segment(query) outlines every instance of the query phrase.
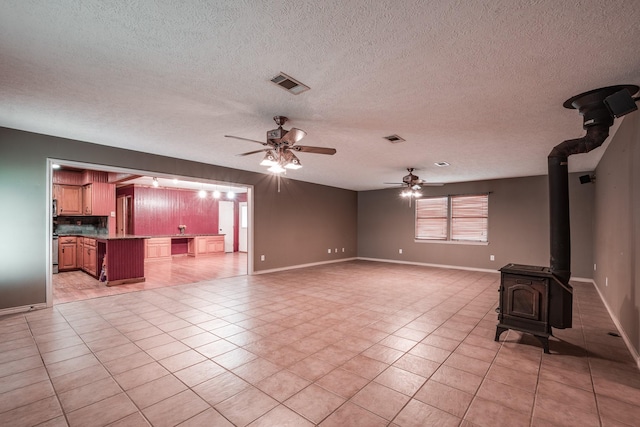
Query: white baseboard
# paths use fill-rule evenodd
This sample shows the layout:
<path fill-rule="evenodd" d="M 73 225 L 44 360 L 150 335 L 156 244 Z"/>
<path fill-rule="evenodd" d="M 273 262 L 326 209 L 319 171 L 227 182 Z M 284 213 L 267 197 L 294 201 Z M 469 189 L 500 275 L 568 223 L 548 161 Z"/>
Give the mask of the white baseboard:
<path fill-rule="evenodd" d="M 437 264 L 416 262 L 402 261 L 397 260 L 381 259 L 373 258 L 359 257 L 356 259 L 360 260 L 378 262 L 394 263 L 399 264 L 412 265 L 432 267 L 439 268 L 454 269 L 461 270 L 482 272 L 493 273 L 499 273 L 498 270 L 467 267 L 462 266 Z"/>
<path fill-rule="evenodd" d="M 343 258 L 336 260 L 332 260 L 320 262 L 304 264 L 290 266 L 272 269 L 254 271 L 253 273 L 254 275 L 271 273 L 291 270 L 309 267 L 321 265 L 330 264 L 348 261 L 353 261 L 359 258 L 351 257 L 353 258 Z"/>
<path fill-rule="evenodd" d="M 37 303 L 39 304 L 28 305 L 24 306 L 14 307 L 4 309 L 0 309 L 0 316 L 32 311 L 36 309 L 40 309 L 47 308 L 46 303 Z"/>
<path fill-rule="evenodd" d="M 633 346 L 625 331 L 620 323 L 618 319 L 614 314 L 594 280 L 591 280 L 591 282 L 597 291 L 603 303 L 621 336 L 635 361 L 638 368 L 640 371 L 640 355 L 636 349 Z"/>

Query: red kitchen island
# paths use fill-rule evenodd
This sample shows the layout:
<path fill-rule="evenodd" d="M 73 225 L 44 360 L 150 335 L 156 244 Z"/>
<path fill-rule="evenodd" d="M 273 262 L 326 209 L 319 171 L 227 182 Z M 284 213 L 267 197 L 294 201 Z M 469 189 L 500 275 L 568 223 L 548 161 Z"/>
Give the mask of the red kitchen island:
<path fill-rule="evenodd" d="M 145 241 L 145 237 L 135 236 L 119 236 L 111 237 L 103 236 L 101 237 L 96 237 L 98 262 L 98 271 L 97 278 L 108 286 L 118 285 L 141 282 L 145 281 L 144 273 Z"/>

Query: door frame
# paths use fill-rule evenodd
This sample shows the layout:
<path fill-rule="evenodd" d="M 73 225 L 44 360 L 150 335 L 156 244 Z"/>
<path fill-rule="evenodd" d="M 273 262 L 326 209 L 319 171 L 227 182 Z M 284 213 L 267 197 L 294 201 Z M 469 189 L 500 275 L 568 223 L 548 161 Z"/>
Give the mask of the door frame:
<path fill-rule="evenodd" d="M 45 303 L 41 306 L 52 307 L 53 303 L 52 243 L 51 238 L 53 232 L 52 213 L 52 206 L 53 164 L 58 164 L 73 167 L 107 172 L 124 173 L 135 175 L 153 176 L 171 179 L 182 179 L 186 181 L 193 181 L 223 185 L 229 185 L 247 188 L 247 197 L 249 222 L 247 253 L 247 275 L 254 275 L 254 262 L 253 258 L 254 242 L 253 226 L 254 222 L 254 186 L 250 184 L 226 182 L 203 178 L 163 172 L 154 172 L 136 169 L 60 159 L 48 157 L 46 166 L 45 219 L 45 225 L 46 238 L 44 243 L 46 248 L 45 262 L 47 263 L 46 274 L 46 291 Z M 39 309 L 40 305 L 34 307 Z"/>

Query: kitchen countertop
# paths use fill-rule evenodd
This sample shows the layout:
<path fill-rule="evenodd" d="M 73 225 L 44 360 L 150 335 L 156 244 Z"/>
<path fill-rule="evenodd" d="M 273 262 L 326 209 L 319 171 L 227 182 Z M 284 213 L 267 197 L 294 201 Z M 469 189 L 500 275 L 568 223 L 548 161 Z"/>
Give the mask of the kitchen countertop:
<path fill-rule="evenodd" d="M 205 233 L 199 234 L 184 234 L 150 235 L 141 235 L 119 234 L 114 235 L 100 234 L 89 234 L 67 233 L 58 234 L 59 237 L 73 236 L 74 237 L 83 237 L 92 238 L 98 240 L 112 240 L 135 239 L 164 238 L 184 238 L 188 239 L 203 236 L 224 236 L 224 234 Z"/>

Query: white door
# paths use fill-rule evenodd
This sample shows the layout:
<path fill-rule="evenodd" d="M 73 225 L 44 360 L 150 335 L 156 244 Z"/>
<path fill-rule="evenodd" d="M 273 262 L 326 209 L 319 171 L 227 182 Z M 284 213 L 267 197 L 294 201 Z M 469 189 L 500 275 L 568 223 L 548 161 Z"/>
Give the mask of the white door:
<path fill-rule="evenodd" d="M 225 234 L 224 240 L 225 244 L 225 252 L 233 252 L 234 248 L 234 202 L 228 201 L 219 201 L 219 234 Z"/>
<path fill-rule="evenodd" d="M 239 251 L 243 252 L 247 252 L 248 224 L 248 207 L 247 202 L 239 202 L 240 215 L 239 244 Z"/>

